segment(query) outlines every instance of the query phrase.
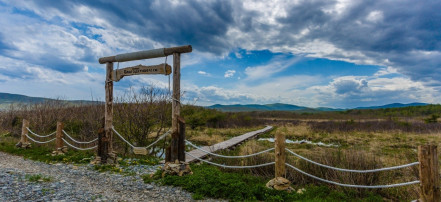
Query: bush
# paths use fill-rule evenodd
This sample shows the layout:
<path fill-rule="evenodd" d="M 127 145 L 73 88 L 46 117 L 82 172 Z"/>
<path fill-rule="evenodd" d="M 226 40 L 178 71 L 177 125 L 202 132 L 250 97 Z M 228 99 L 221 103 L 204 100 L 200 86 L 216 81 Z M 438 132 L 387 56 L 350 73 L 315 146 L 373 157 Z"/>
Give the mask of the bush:
<path fill-rule="evenodd" d="M 424 119 L 425 123 L 435 123 L 439 122 L 436 120 L 441 117 L 440 116 L 435 114 L 432 114 L 431 117 Z"/>

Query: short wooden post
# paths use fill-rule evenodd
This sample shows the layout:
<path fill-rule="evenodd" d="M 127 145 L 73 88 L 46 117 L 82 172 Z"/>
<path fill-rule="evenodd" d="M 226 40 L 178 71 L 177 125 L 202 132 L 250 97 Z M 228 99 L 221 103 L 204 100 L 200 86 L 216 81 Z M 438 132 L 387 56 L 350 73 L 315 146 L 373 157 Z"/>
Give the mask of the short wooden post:
<path fill-rule="evenodd" d="M 64 145 L 62 144 L 64 143 L 62 139 L 63 137 L 63 131 L 62 133 L 64 126 L 65 125 L 61 122 L 57 122 L 56 134 L 55 147 L 55 151 L 61 151 L 61 149 L 62 149 Z"/>
<path fill-rule="evenodd" d="M 29 141 L 26 135 L 28 134 L 28 130 L 27 129 L 29 126 L 29 121 L 25 119 L 23 119 L 22 127 L 21 136 L 19 143 L 17 143 L 16 147 L 21 147 L 25 148 L 29 146 L 27 145 L 30 145 Z"/>
<path fill-rule="evenodd" d="M 178 118 L 179 124 L 179 132 L 178 149 L 178 157 L 179 161 L 185 162 L 185 129 L 186 125 L 185 124 L 185 120 L 181 117 Z"/>
<path fill-rule="evenodd" d="M 285 177 L 286 171 L 285 164 L 286 160 L 285 147 L 285 135 L 282 133 L 278 132 L 277 134 L 276 132 L 275 147 L 275 178 L 280 177 L 286 178 Z"/>
<path fill-rule="evenodd" d="M 179 159 L 179 127 L 178 118 L 180 115 L 180 53 L 173 53 L 173 84 L 172 107 L 172 138 L 170 144 L 170 153 L 169 157 L 170 157 L 169 161 L 173 162 Z"/>
<path fill-rule="evenodd" d="M 420 180 L 420 201 L 427 202 L 437 202 L 441 201 L 439 167 L 437 153 L 437 146 L 433 145 L 422 145 L 418 147 L 419 170 Z"/>

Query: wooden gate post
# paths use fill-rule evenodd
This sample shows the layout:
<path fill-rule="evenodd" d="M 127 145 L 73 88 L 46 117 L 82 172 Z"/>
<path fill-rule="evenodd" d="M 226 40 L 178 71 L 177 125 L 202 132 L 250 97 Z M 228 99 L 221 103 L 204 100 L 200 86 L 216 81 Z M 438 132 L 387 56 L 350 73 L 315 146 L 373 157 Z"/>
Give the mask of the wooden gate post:
<path fill-rule="evenodd" d="M 279 132 L 276 133 L 275 146 L 275 178 L 280 177 L 286 178 L 285 177 L 286 171 L 285 164 L 286 160 L 285 147 L 285 136 L 283 133 Z"/>
<path fill-rule="evenodd" d="M 61 151 L 64 145 L 63 144 L 63 139 L 62 141 L 63 136 L 63 132 L 62 131 L 64 127 L 64 124 L 61 122 L 57 122 L 56 134 L 55 147 L 55 151 Z"/>
<path fill-rule="evenodd" d="M 17 147 L 26 148 L 30 146 L 30 144 L 28 139 L 26 135 L 28 134 L 28 130 L 27 129 L 29 126 L 29 121 L 25 119 L 23 119 L 22 126 L 21 136 L 20 140 L 16 145 Z"/>
<path fill-rule="evenodd" d="M 418 147 L 419 170 L 420 180 L 420 200 L 424 202 L 437 202 L 441 201 L 440 186 L 440 182 L 439 167 L 437 153 L 437 145 L 422 145 Z"/>
<path fill-rule="evenodd" d="M 182 117 L 178 117 L 179 125 L 179 131 L 178 148 L 178 160 L 184 162 L 185 162 L 185 128 L 186 126 L 185 121 Z"/>
<path fill-rule="evenodd" d="M 172 162 L 179 160 L 179 123 L 178 118 L 180 115 L 180 53 L 173 53 L 173 84 L 172 107 L 172 138 L 170 144 L 170 155 L 167 155 L 170 157 L 169 161 Z"/>
<path fill-rule="evenodd" d="M 106 102 L 105 106 L 104 129 L 104 134 L 101 136 L 99 136 L 100 140 L 98 142 L 98 155 L 100 156 L 101 160 L 102 163 L 106 163 L 110 153 L 112 152 L 112 136 L 113 114 L 113 83 L 112 78 L 113 66 L 113 62 L 107 62 L 106 65 L 106 75 L 105 92 Z"/>

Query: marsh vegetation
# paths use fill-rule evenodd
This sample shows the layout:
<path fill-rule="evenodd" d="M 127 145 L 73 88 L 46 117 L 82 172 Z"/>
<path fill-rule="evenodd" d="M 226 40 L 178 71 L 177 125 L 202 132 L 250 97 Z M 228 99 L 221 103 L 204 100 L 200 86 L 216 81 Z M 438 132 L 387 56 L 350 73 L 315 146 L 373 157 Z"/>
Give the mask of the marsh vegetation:
<path fill-rule="evenodd" d="M 209 146 L 253 130 L 257 130 L 267 125 L 273 125 L 276 129 L 258 138 L 274 138 L 274 134 L 281 133 L 291 140 L 305 140 L 327 144 L 338 145 L 338 147 L 329 147 L 318 144 L 286 144 L 287 148 L 299 154 L 321 163 L 341 168 L 360 169 L 372 169 L 381 167 L 399 165 L 417 161 L 416 146 L 429 143 L 440 146 L 441 138 L 441 124 L 438 120 L 441 113 L 441 105 L 434 105 L 388 109 L 364 110 L 352 110 L 333 112 L 311 113 L 279 112 L 222 112 L 191 105 L 182 105 L 182 115 L 187 122 L 186 136 L 188 140 L 201 146 Z M 83 163 L 94 153 L 76 152 L 72 151 L 64 157 L 48 157 L 45 152 L 50 152 L 53 145 L 36 146 L 33 151 L 13 149 L 13 144 L 20 138 L 22 118 L 30 120 L 30 128 L 40 134 L 47 134 L 56 130 L 56 121 L 65 123 L 65 130 L 79 140 L 84 141 L 95 138 L 102 125 L 104 107 L 103 103 L 69 105 L 65 102 L 47 101 L 46 102 L 26 105 L 13 105 L 7 110 L 0 112 L 0 150 L 28 157 L 35 160 L 47 161 Z M 171 103 L 166 92 L 153 88 L 146 88 L 137 93 L 128 93 L 116 99 L 114 125 L 126 139 L 138 146 L 145 146 L 153 141 L 171 126 Z M 344 183 L 370 185 L 395 183 L 418 179 L 417 166 L 400 170 L 366 174 L 344 173 L 314 166 L 292 156 L 288 155 L 288 162 L 311 174 L 335 181 Z M 288 168 L 287 177 L 296 189 L 306 188 L 315 192 L 324 186 L 328 192 L 337 193 L 360 199 L 373 196 L 380 196 L 373 199 L 398 200 L 412 200 L 418 197 L 416 185 L 397 188 L 370 190 L 337 187 L 321 183 Z M 167 177 L 163 183 L 187 187 L 187 180 L 199 180 L 208 173 L 234 173 L 236 179 L 243 179 L 235 174 L 250 176 L 259 178 L 259 183 L 274 177 L 274 168 L 270 166 L 260 168 L 243 170 L 223 169 L 204 171 L 198 167 L 194 167 L 195 176 L 184 178 L 181 184 L 172 182 Z M 221 152 L 230 155 L 246 155 L 274 147 L 274 143 L 255 139 L 247 142 L 231 150 Z M 252 165 L 274 161 L 274 154 L 269 153 L 241 160 L 212 158 L 214 162 L 230 165 Z M 124 142 L 114 138 L 114 146 L 120 157 L 135 157 Z M 167 138 L 150 151 L 152 156 L 163 152 L 168 143 Z M 229 198 L 229 196 L 208 194 L 213 192 L 188 189 L 198 194 L 196 198 L 205 196 Z M 261 188 L 250 188 L 251 193 L 258 192 Z M 259 198 L 238 198 L 234 195 L 232 199 L 261 199 Z M 213 190 L 220 188 L 212 187 Z"/>

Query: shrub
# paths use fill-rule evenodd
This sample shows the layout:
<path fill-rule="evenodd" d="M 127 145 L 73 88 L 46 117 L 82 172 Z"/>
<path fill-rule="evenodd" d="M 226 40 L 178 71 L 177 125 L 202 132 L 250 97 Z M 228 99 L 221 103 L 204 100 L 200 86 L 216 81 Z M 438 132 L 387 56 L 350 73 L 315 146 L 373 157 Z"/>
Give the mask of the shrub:
<path fill-rule="evenodd" d="M 432 114 L 431 117 L 424 119 L 425 123 L 437 123 L 438 118 L 440 118 L 440 116 L 435 114 Z"/>
<path fill-rule="evenodd" d="M 51 181 L 51 178 L 49 177 L 45 177 L 40 174 L 33 174 L 35 175 L 26 174 L 25 177 L 28 181 L 33 182 L 41 182 L 39 181 L 47 182 Z"/>

